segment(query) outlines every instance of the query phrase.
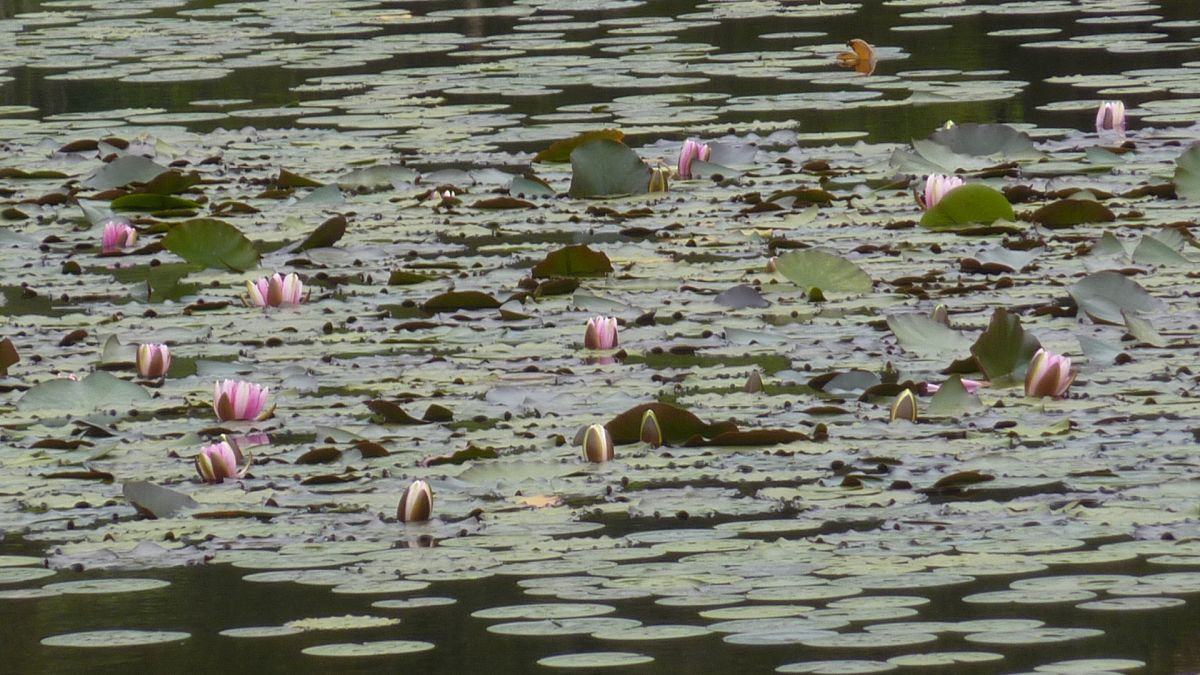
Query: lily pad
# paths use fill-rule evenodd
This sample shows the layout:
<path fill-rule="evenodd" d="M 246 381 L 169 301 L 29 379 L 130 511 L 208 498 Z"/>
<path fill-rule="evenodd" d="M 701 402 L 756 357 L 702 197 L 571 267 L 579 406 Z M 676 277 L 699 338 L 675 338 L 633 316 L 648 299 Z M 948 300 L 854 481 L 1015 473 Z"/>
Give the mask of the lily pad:
<path fill-rule="evenodd" d="M 237 271 L 248 271 L 258 266 L 259 254 L 250 241 L 234 225 L 215 219 L 197 219 L 180 223 L 171 227 L 162 241 L 164 247 L 191 263 L 212 269 L 227 269 Z"/>

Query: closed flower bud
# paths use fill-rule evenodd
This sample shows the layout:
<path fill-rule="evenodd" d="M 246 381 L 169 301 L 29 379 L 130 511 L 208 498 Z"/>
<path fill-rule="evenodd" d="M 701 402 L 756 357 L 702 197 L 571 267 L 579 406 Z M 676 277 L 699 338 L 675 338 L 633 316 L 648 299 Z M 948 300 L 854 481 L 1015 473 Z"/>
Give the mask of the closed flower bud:
<path fill-rule="evenodd" d="M 906 388 L 896 397 L 891 406 L 889 421 L 893 423 L 898 420 L 905 420 L 911 422 L 916 422 L 918 417 L 917 410 L 917 402 L 912 390 Z"/>
<path fill-rule="evenodd" d="M 750 374 L 742 389 L 748 393 L 757 393 L 762 391 L 764 386 L 760 372 L 757 369 Z"/>
<path fill-rule="evenodd" d="M 648 409 L 644 411 L 641 421 L 639 435 L 640 440 L 646 443 L 652 448 L 657 448 L 663 445 L 663 437 L 661 428 L 653 409 Z"/>
<path fill-rule="evenodd" d="M 432 516 L 433 496 L 431 488 L 424 480 L 415 480 L 405 488 L 401 496 L 397 511 L 397 518 L 404 523 L 414 522 L 422 522 L 427 520 Z"/>
<path fill-rule="evenodd" d="M 204 447 L 194 460 L 197 472 L 203 481 L 209 483 L 221 483 L 224 479 L 240 477 L 244 472 L 239 472 L 237 455 L 231 445 L 223 439 L 221 442 Z"/>
<path fill-rule="evenodd" d="M 600 463 L 612 460 L 615 456 L 614 446 L 608 431 L 603 425 L 593 424 L 586 430 L 583 441 L 583 457 L 590 462 Z"/>
<path fill-rule="evenodd" d="M 244 420 L 259 420 L 266 419 L 274 409 L 267 406 L 269 388 L 245 381 L 224 380 L 215 383 L 213 408 L 219 421 Z"/>
<path fill-rule="evenodd" d="M 136 357 L 136 366 L 140 377 L 148 379 L 156 379 L 164 377 L 171 363 L 171 358 L 168 347 L 164 344 L 156 344 L 152 343 L 139 345 Z"/>
<path fill-rule="evenodd" d="M 659 192 L 667 192 L 669 187 L 668 180 L 670 171 L 668 167 L 664 166 L 652 167 L 648 187 L 648 192 L 652 193 Z"/>
<path fill-rule="evenodd" d="M 586 349 L 607 350 L 616 348 L 618 344 L 618 326 L 616 318 L 610 317 L 597 316 L 588 320 L 585 331 L 584 344 Z"/>
<path fill-rule="evenodd" d="M 949 327 L 950 324 L 947 306 L 943 304 L 938 304 L 931 314 L 931 319 L 936 322 Z"/>
<path fill-rule="evenodd" d="M 1031 361 L 1025 379 L 1025 393 L 1027 397 L 1038 398 L 1046 397 L 1059 398 L 1063 397 L 1076 377 L 1077 373 L 1071 370 L 1071 362 L 1070 358 L 1050 352 L 1044 349 L 1038 349 Z"/>
<path fill-rule="evenodd" d="M 709 146 L 692 139 L 687 139 L 684 143 L 681 149 L 678 161 L 677 172 L 678 177 L 684 180 L 692 178 L 691 168 L 694 161 L 698 159 L 703 162 L 707 162 L 711 154 L 711 150 Z"/>
<path fill-rule="evenodd" d="M 1103 101 L 1097 111 L 1095 123 L 1097 133 L 1113 132 L 1121 136 L 1125 134 L 1126 126 L 1125 107 L 1122 101 L 1117 100 Z"/>

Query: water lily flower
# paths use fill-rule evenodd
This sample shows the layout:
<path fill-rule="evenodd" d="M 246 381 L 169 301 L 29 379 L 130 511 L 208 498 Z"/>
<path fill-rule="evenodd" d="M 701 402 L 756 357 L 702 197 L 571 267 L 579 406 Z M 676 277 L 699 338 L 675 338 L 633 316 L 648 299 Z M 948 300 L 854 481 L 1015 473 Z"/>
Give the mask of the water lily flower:
<path fill-rule="evenodd" d="M 131 247 L 137 240 L 137 231 L 129 223 L 119 220 L 111 220 L 105 224 L 102 236 L 102 252 L 106 254 L 120 253 L 124 248 Z"/>
<path fill-rule="evenodd" d="M 164 344 L 149 343 L 139 345 L 136 357 L 136 366 L 140 376 L 147 379 L 155 379 L 164 377 L 171 363 L 169 348 Z"/>
<path fill-rule="evenodd" d="M 406 487 L 401 496 L 397 511 L 397 517 L 402 523 L 427 521 L 432 515 L 433 497 L 432 490 L 424 480 L 415 480 Z"/>
<path fill-rule="evenodd" d="M 692 139 L 687 139 L 684 143 L 681 149 L 678 161 L 677 171 L 679 179 L 689 179 L 692 177 L 691 170 L 691 165 L 696 159 L 707 162 L 711 153 L 711 149 L 708 145 Z"/>
<path fill-rule="evenodd" d="M 1116 100 L 1102 101 L 1097 111 L 1095 122 L 1096 130 L 1098 134 L 1108 131 L 1114 132 L 1124 137 L 1126 126 L 1125 107 L 1122 101 Z"/>
<path fill-rule="evenodd" d="M 303 283 L 295 273 L 290 273 L 285 277 L 278 273 L 274 275 L 246 282 L 247 294 L 246 301 L 248 305 L 258 307 L 276 307 L 301 304 L 307 300 Z"/>
<path fill-rule="evenodd" d="M 648 193 L 663 192 L 668 192 L 668 184 L 669 168 L 665 166 L 651 167 L 651 175 L 649 180 L 648 189 Z"/>
<path fill-rule="evenodd" d="M 213 408 L 219 421 L 244 420 L 262 420 L 269 416 L 274 409 L 267 406 L 269 388 L 245 381 L 224 380 L 215 383 Z"/>
<path fill-rule="evenodd" d="M 644 411 L 640 424 L 639 437 L 641 441 L 646 443 L 652 448 L 657 448 L 663 445 L 663 436 L 661 428 L 653 409 L 648 409 Z"/>
<path fill-rule="evenodd" d="M 606 350 L 617 348 L 618 343 L 618 325 L 615 317 L 597 316 L 588 320 L 585 332 L 584 343 L 585 349 Z"/>
<path fill-rule="evenodd" d="M 964 378 L 959 379 L 965 391 L 969 394 L 975 394 L 981 388 L 989 386 L 991 383 Z M 935 384 L 926 384 L 926 393 L 933 394 L 940 390 L 941 385 Z"/>
<path fill-rule="evenodd" d="M 911 422 L 916 422 L 918 417 L 917 410 L 917 402 L 912 390 L 906 388 L 896 397 L 891 406 L 890 411 L 889 422 L 894 422 L 898 420 L 905 420 Z"/>
<path fill-rule="evenodd" d="M 614 445 L 607 428 L 600 424 L 593 424 L 585 431 L 583 442 L 583 453 L 584 459 L 590 462 L 599 463 L 610 461 L 615 457 Z"/>
<path fill-rule="evenodd" d="M 1077 373 L 1071 370 L 1071 359 L 1048 351 L 1043 348 L 1037 351 L 1031 361 L 1025 379 L 1025 395 L 1034 398 L 1040 398 L 1048 396 L 1054 398 L 1062 398 L 1076 377 Z"/>
<path fill-rule="evenodd" d="M 924 211 L 932 208 L 952 190 L 964 184 L 963 180 L 957 176 L 949 176 L 938 174 L 931 174 L 927 178 L 923 194 L 916 199 L 918 203 Z"/>
<path fill-rule="evenodd" d="M 226 441 L 222 441 L 211 445 L 205 446 L 195 458 L 196 469 L 202 480 L 208 483 L 221 483 L 226 478 L 235 478 L 243 475 L 238 468 L 237 456 L 231 445 Z"/>

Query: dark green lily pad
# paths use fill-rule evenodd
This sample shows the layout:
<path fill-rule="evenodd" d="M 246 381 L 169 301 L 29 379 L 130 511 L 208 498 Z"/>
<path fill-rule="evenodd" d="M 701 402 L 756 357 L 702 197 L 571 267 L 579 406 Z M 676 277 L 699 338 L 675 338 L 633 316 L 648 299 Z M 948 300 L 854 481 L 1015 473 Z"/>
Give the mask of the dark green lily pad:
<path fill-rule="evenodd" d="M 920 222 L 921 226 L 933 230 L 960 230 L 978 224 L 989 225 L 998 221 L 1011 221 L 1016 218 L 1011 205 L 1002 193 L 986 185 L 975 183 L 970 183 L 953 189 L 924 214 Z"/>
<path fill-rule="evenodd" d="M 970 350 L 976 361 L 989 380 L 995 383 L 1023 378 L 1029 362 L 1041 345 L 1037 338 L 1024 330 L 1019 317 L 1009 313 L 1005 308 L 999 308 L 994 311 L 988 327 L 977 339 Z"/>
<path fill-rule="evenodd" d="M 594 251 L 585 244 L 579 244 L 565 247 L 548 253 L 544 260 L 534 266 L 531 273 L 534 278 L 570 277 L 582 277 L 603 276 L 613 272 L 613 267 L 607 255 L 600 251 Z"/>
<path fill-rule="evenodd" d="M 575 198 L 593 198 L 645 194 L 649 189 L 650 169 L 633 150 L 618 141 L 605 139 L 587 141 L 571 151 L 572 176 L 569 194 Z"/>
<path fill-rule="evenodd" d="M 196 219 L 173 225 L 162 240 L 163 247 L 191 263 L 212 269 L 227 269 L 237 271 L 248 271 L 258 266 L 259 254 L 250 241 L 234 225 L 215 219 Z"/>
<path fill-rule="evenodd" d="M 1039 208 L 1029 218 L 1049 228 L 1065 228 L 1087 223 L 1105 223 L 1112 222 L 1117 218 L 1111 210 L 1099 203 L 1091 200 L 1077 199 L 1062 199 Z"/>

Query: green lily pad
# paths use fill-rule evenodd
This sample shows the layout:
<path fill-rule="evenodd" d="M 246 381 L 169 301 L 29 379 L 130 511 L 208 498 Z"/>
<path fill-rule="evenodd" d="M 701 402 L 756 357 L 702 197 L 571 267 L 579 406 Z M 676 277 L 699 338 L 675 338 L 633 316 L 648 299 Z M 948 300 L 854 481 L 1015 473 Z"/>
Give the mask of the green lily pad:
<path fill-rule="evenodd" d="M 535 155 L 533 162 L 562 163 L 569 161 L 573 151 L 584 144 L 599 139 L 607 139 L 622 144 L 624 137 L 624 133 L 616 129 L 602 129 L 585 132 L 569 139 L 561 140 L 555 142 Z"/>
<path fill-rule="evenodd" d="M 993 382 L 1017 380 L 1023 378 L 1030 361 L 1041 346 L 1037 338 L 1024 330 L 1019 317 L 1008 313 L 1005 308 L 999 308 L 994 311 L 989 325 L 972 346 L 970 350 L 976 361 L 989 380 Z"/>
<path fill-rule="evenodd" d="M 933 230 L 957 230 L 980 224 L 989 225 L 998 221 L 1011 221 L 1016 218 L 1011 205 L 1002 193 L 986 185 L 975 183 L 971 183 L 954 188 L 924 214 L 920 222 L 920 226 Z"/>
<path fill-rule="evenodd" d="M 1106 223 L 1115 221 L 1116 217 L 1112 211 L 1100 203 L 1091 200 L 1079 199 L 1062 199 L 1039 208 L 1029 218 L 1049 228 L 1063 228 L 1088 223 Z"/>
<path fill-rule="evenodd" d="M 653 410 L 662 432 L 664 444 L 680 444 L 695 436 L 713 438 L 728 432 L 737 431 L 737 427 L 730 422 L 706 423 L 690 412 L 666 403 L 650 403 L 636 406 L 620 414 L 605 424 L 614 444 L 626 444 L 639 442 L 642 418 L 645 410 Z"/>
<path fill-rule="evenodd" d="M 1161 306 L 1162 302 L 1154 298 L 1138 283 L 1119 273 L 1112 271 L 1102 271 L 1091 274 L 1069 287 L 1068 291 L 1076 303 L 1079 309 L 1096 322 L 1117 325 L 1124 324 L 1123 312 L 1134 314 L 1156 311 Z"/>
<path fill-rule="evenodd" d="M 112 201 L 111 206 L 116 211 L 139 211 L 154 212 L 175 209 L 194 209 L 199 208 L 200 204 L 194 201 L 172 195 L 167 195 L 148 193 L 136 193 L 118 197 Z"/>
<path fill-rule="evenodd" d="M 1177 158 L 1173 181 L 1175 186 L 1176 193 L 1182 198 L 1192 200 L 1200 200 L 1200 143 L 1194 143 Z"/>
<path fill-rule="evenodd" d="M 870 276 L 854 263 L 840 256 L 818 249 L 806 249 L 785 254 L 776 258 L 776 269 L 792 282 L 806 289 L 818 288 L 822 291 L 838 292 L 867 293 L 871 292 L 873 285 Z"/>
<path fill-rule="evenodd" d="M 649 190 L 650 169 L 633 150 L 619 142 L 605 138 L 587 141 L 571 151 L 572 178 L 569 193 L 573 198 L 594 198 L 644 194 Z"/>
<path fill-rule="evenodd" d="M 535 278 L 604 276 L 613 272 L 613 267 L 607 255 L 600 251 L 594 251 L 585 244 L 579 244 L 565 247 L 548 253 L 544 259 L 533 267 L 531 275 Z"/>
<path fill-rule="evenodd" d="M 41 383 L 26 391 L 16 402 L 18 409 L 39 413 L 56 412 L 68 412 L 80 415 L 101 409 L 116 409 L 124 412 L 129 408 L 150 399 L 150 394 L 141 386 L 121 379 L 103 371 L 97 371 L 78 381 L 63 378 Z"/>
<path fill-rule="evenodd" d="M 231 224 L 215 219 L 195 219 L 173 225 L 162 240 L 163 247 L 191 263 L 212 269 L 227 269 L 237 271 L 246 271 L 256 268 L 259 262 L 259 254 L 249 239 Z"/>

